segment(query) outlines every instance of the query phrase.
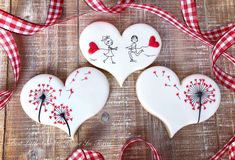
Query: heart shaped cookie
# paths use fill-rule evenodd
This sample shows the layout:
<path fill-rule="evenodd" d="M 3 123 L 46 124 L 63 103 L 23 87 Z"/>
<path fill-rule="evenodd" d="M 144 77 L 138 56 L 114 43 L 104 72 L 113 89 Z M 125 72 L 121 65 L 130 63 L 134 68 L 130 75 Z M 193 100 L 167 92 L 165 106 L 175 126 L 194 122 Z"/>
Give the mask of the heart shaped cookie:
<path fill-rule="evenodd" d="M 66 80 L 65 85 L 61 80 L 56 77 L 52 75 L 44 74 L 36 76 L 27 82 L 24 86 L 21 93 L 20 99 L 22 107 L 26 114 L 33 120 L 43 124 L 50 125 L 60 128 L 73 138 L 74 135 L 79 126 L 85 121 L 99 112 L 103 107 L 106 103 L 109 93 L 109 84 L 107 79 L 103 73 L 94 68 L 88 67 L 84 67 L 78 69 L 70 74 Z"/>
<path fill-rule="evenodd" d="M 136 90 L 138 98 L 143 106 L 148 112 L 157 117 L 164 123 L 168 131 L 170 137 L 172 137 L 182 128 L 188 125 L 197 123 L 202 122 L 210 118 L 217 110 L 219 106 L 221 97 L 219 88 L 215 82 L 207 76 L 198 74 L 192 75 L 185 78 L 181 84 L 176 74 L 171 70 L 165 67 L 158 66 L 150 68 L 144 71 L 139 77 L 136 84 Z"/>
<path fill-rule="evenodd" d="M 162 45 L 161 39 L 157 31 L 152 27 L 148 25 L 144 24 L 136 24 L 129 27 L 120 35 L 119 31 L 111 24 L 104 22 L 95 22 L 86 27 L 81 34 L 80 39 L 80 46 L 82 53 L 87 60 L 92 64 L 109 72 L 115 77 L 121 86 L 127 77 L 132 73 L 136 71 L 144 68 L 150 65 L 157 57 L 161 49 Z"/>

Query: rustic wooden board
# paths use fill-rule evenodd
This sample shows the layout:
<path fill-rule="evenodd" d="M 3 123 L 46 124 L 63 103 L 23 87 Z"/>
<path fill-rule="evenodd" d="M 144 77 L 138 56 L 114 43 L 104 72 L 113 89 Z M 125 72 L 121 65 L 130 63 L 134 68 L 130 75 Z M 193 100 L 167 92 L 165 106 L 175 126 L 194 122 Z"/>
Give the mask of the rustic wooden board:
<path fill-rule="evenodd" d="M 6 56 L 5 57 L 4 52 L 2 49 L 0 52 L 0 74 L 1 72 L 0 81 L 0 88 L 2 89 L 6 89 L 7 85 L 7 68 L 8 64 Z M 4 110 L 0 112 L 0 147 L 1 145 L 0 154 L 1 155 L 0 157 L 2 158 L 4 154 L 4 144 L 5 130 L 4 132 L 5 126 L 5 121 L 6 115 L 5 117 L 6 111 Z M 10 10 L 10 2 L 0 1 L 0 8 L 4 10 L 9 12 Z"/>
<path fill-rule="evenodd" d="M 110 97 L 106 106 L 98 115 L 85 122 L 77 132 L 75 140 L 71 141 L 63 132 L 55 128 L 38 124 L 31 120 L 23 111 L 19 103 L 19 98 L 20 92 L 24 84 L 33 76 L 40 73 L 49 73 L 57 76 L 64 80 L 70 72 L 81 66 L 85 66 L 89 65 L 79 51 L 78 42 L 80 32 L 90 23 L 99 20 L 104 20 L 113 23 L 121 32 L 130 25 L 136 23 L 141 22 L 149 24 L 155 27 L 159 32 L 163 40 L 163 48 L 161 54 L 153 65 L 163 65 L 171 68 L 182 78 L 194 73 L 202 73 L 207 75 L 213 77 L 210 66 L 211 62 L 210 55 L 211 49 L 205 46 L 182 33 L 166 22 L 159 18 L 146 12 L 132 10 L 128 10 L 119 15 L 109 15 L 92 12 L 82 0 L 65 1 L 63 17 L 89 12 L 89 14 L 49 28 L 33 36 L 23 36 L 15 35 L 16 40 L 20 51 L 22 63 L 21 68 L 21 78 L 17 90 L 7 108 L 0 112 L 0 152 L 2 159 L 46 159 L 50 160 L 59 159 L 64 159 L 78 146 L 89 149 L 93 149 L 102 152 L 107 160 L 113 159 L 117 159 L 121 147 L 127 138 L 134 136 L 140 136 L 153 143 L 159 150 L 163 160 L 205 160 L 212 156 L 234 133 L 235 129 L 235 122 L 234 93 L 220 86 L 222 93 L 222 101 L 221 106 L 217 113 L 209 120 L 201 124 L 189 126 L 181 130 L 173 139 L 169 139 L 165 128 L 161 121 L 147 113 L 141 106 L 135 94 L 135 83 L 140 71 L 133 74 L 129 77 L 121 89 L 115 79 L 109 73 L 104 72 L 109 79 L 111 90 Z M 235 0 L 213 1 L 215 0 L 200 0 L 197 7 L 199 12 L 200 24 L 203 29 L 209 29 L 224 24 L 235 21 Z M 38 23 L 43 23 L 46 17 L 49 0 L 40 1 L 34 0 L 0 0 L 0 8 L 20 17 Z M 0 70 L 1 74 L 0 79 L 1 89 L 12 85 L 12 74 L 11 69 L 8 65 L 4 52 L 0 52 Z M 163 8 L 172 13 L 182 20 L 178 1 L 167 0 L 163 1 L 145 0 L 137 2 L 153 3 Z M 125 155 L 126 159 L 136 159 L 141 160 L 153 159 L 152 154 L 142 145 L 137 146 L 132 149 Z M 223 59 L 219 62 L 226 71 L 235 74 L 234 67 Z M 110 1 L 104 0 L 110 5 L 114 4 L 115 0 Z"/>

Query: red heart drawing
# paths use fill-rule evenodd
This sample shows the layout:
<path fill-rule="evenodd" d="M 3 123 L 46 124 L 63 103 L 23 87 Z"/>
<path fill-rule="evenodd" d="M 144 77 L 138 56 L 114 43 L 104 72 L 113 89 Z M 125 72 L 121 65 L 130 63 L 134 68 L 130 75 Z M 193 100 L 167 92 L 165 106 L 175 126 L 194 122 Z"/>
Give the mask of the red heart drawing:
<path fill-rule="evenodd" d="M 151 36 L 149 40 L 149 46 L 151 47 L 158 48 L 159 46 L 159 42 L 157 42 L 155 37 L 153 36 Z"/>
<path fill-rule="evenodd" d="M 96 44 L 95 42 L 90 42 L 89 44 L 89 48 L 88 53 L 91 54 L 92 54 L 99 50 L 99 48 Z"/>

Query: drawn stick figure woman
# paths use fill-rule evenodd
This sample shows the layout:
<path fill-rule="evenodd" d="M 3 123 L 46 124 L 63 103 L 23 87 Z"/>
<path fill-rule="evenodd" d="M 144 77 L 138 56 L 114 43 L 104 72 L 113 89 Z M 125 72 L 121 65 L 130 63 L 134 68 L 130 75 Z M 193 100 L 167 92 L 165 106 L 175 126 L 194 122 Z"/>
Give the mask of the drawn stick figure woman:
<path fill-rule="evenodd" d="M 110 46 L 114 45 L 113 44 L 113 40 L 109 37 L 111 36 L 104 36 L 103 35 L 102 40 L 107 47 L 108 45 L 108 48 L 106 49 L 100 49 L 103 50 L 108 51 L 106 53 L 102 53 L 106 56 L 106 60 L 105 58 L 103 61 L 105 64 L 107 60 L 110 59 L 113 65 L 114 64 L 116 63 L 113 61 L 114 53 L 113 55 L 113 50 L 117 50 L 119 48 L 117 47 L 114 48 Z"/>

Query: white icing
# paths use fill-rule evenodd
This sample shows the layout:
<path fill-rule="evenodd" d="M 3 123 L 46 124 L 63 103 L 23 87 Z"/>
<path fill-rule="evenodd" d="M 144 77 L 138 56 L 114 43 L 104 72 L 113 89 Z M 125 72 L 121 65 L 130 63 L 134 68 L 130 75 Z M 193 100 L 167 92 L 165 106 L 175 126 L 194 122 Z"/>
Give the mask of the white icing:
<path fill-rule="evenodd" d="M 51 125 L 59 128 L 69 134 L 69 130 L 66 124 L 60 124 L 58 123 L 54 124 L 55 121 L 60 122 L 54 118 L 59 118 L 59 116 L 54 116 L 54 113 L 58 114 L 64 111 L 70 115 L 66 114 L 71 133 L 72 139 L 74 135 L 79 126 L 85 121 L 99 112 L 103 107 L 106 103 L 109 93 L 109 84 L 107 79 L 103 73 L 94 68 L 88 67 L 84 67 L 76 70 L 69 75 L 64 86 L 64 83 L 58 78 L 52 75 L 44 74 L 39 75 L 34 77 L 26 83 L 22 90 L 20 98 L 21 104 L 23 109 L 28 116 L 35 121 L 39 122 L 39 117 L 38 117 L 42 99 L 40 99 L 40 95 L 44 94 L 47 97 L 43 104 L 47 106 L 42 106 L 40 114 L 40 120 L 42 124 Z M 65 105 L 63 106 L 68 106 L 68 110 L 62 107 L 58 107 L 55 113 L 55 107 L 61 104 Z M 39 103 L 32 104 L 37 101 Z M 45 90 L 42 92 L 43 88 Z M 65 121 L 62 119 L 63 123 Z M 44 87 L 42 86 L 44 83 Z M 48 88 L 49 92 L 47 90 Z"/>
<path fill-rule="evenodd" d="M 136 24 L 129 27 L 125 30 L 121 36 L 118 30 L 111 24 L 104 22 L 95 22 L 86 27 L 81 34 L 79 42 L 82 53 L 87 60 L 92 64 L 109 72 L 115 77 L 121 86 L 127 77 L 132 73 L 136 71 L 144 68 L 150 65 L 157 57 L 161 49 L 162 45 L 161 39 L 157 31 L 152 27 L 148 25 L 144 24 Z M 98 50 L 93 50 L 92 54 L 88 53 L 90 48 L 95 48 Z M 152 45 L 149 45 L 149 41 L 153 42 L 156 46 Z M 155 38 L 155 41 L 152 39 Z"/>
<path fill-rule="evenodd" d="M 196 74 L 189 76 L 183 80 L 181 85 L 176 74 L 171 70 L 165 67 L 161 67 L 153 67 L 146 70 L 140 75 L 137 81 L 136 88 L 138 98 L 143 106 L 148 112 L 157 117 L 164 123 L 168 131 L 170 137 L 172 137 L 182 128 L 188 125 L 198 123 L 198 118 L 200 123 L 210 118 L 217 110 L 219 106 L 221 97 L 219 88 L 213 80 L 208 77 L 204 75 Z M 198 86 L 206 86 L 206 84 L 211 85 L 208 90 L 203 88 L 199 89 L 204 91 L 204 96 L 199 104 L 199 98 L 197 96 L 195 100 L 195 94 L 191 93 L 197 93 L 199 88 L 197 87 Z M 199 111 L 198 106 L 203 103 L 201 113 L 201 117 L 199 119 Z M 195 85 L 196 79 L 198 83 L 196 87 L 190 86 L 191 80 Z M 190 101 L 194 98 L 194 102 L 198 102 L 197 104 L 191 106 Z M 205 79 L 204 83 L 199 79 Z M 188 92 L 187 84 L 190 88 Z M 215 89 L 214 93 L 211 91 Z M 185 96 L 189 94 L 189 97 Z M 186 94 L 184 93 L 186 90 Z M 211 103 L 208 101 L 212 101 Z M 208 92 L 210 95 L 209 97 Z"/>

